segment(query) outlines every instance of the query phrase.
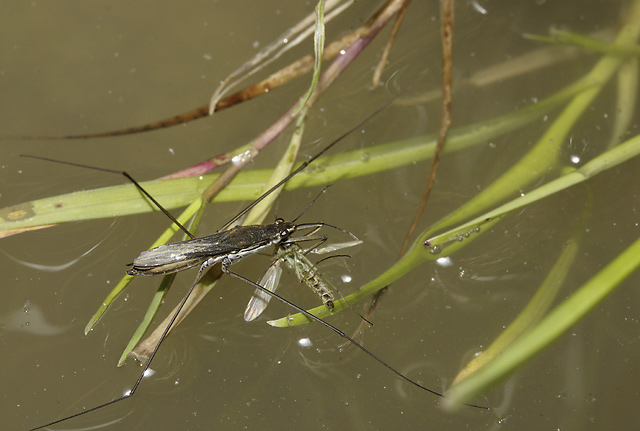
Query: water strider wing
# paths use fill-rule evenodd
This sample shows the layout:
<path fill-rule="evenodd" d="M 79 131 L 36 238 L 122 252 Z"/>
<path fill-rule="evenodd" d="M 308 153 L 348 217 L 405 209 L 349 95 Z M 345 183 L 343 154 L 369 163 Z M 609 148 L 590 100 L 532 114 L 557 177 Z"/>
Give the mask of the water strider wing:
<path fill-rule="evenodd" d="M 246 308 L 244 315 L 245 321 L 249 322 L 259 317 L 266 308 L 272 296 L 268 294 L 260 289 L 256 289 Z M 272 265 L 271 265 L 261 280 L 259 284 L 271 292 L 275 292 L 278 286 L 282 272 L 280 265 L 281 260 L 279 259 Z"/>

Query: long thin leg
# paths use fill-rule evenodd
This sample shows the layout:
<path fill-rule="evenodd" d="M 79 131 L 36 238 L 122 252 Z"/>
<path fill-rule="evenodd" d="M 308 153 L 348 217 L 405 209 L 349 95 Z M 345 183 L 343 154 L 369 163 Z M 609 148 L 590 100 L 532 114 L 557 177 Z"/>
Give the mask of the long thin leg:
<path fill-rule="evenodd" d="M 192 239 L 195 239 L 194 235 L 190 232 L 167 210 L 159 203 L 129 174 L 125 171 L 119 171 L 105 168 L 70 162 L 49 158 L 31 155 L 26 155 L 22 154 L 21 157 L 31 158 L 46 161 L 72 166 L 96 170 L 110 173 L 121 174 L 131 181 L 138 190 L 142 193 L 177 226 L 188 236 Z"/>
<path fill-rule="evenodd" d="M 206 261 L 200 268 L 195 280 L 174 314 L 169 324 L 163 333 L 160 339 L 145 364 L 141 373 L 132 388 L 125 395 L 110 401 L 75 414 L 37 427 L 29 430 L 30 431 L 34 431 L 60 423 L 95 411 L 132 397 L 145 376 L 145 374 L 149 368 L 153 359 L 181 311 L 202 275 L 204 271 L 208 266 Z"/>
<path fill-rule="evenodd" d="M 291 302 L 285 298 L 273 292 L 268 291 L 267 289 L 241 275 L 233 272 L 223 265 L 222 268 L 223 272 L 242 280 L 272 296 L 313 320 L 323 325 L 351 343 L 382 365 L 404 380 L 419 388 L 439 397 L 445 398 L 443 394 L 428 388 L 418 383 L 407 377 L 389 365 L 363 346 L 348 336 L 341 330 L 320 318 L 315 316 L 302 308 Z M 475 408 L 486 410 L 490 409 L 486 407 L 472 404 L 464 404 Z"/>
<path fill-rule="evenodd" d="M 283 297 L 238 274 L 231 271 L 227 268 L 227 264 L 223 260 L 222 265 L 222 271 L 241 280 L 276 298 L 287 305 L 311 319 L 316 321 L 334 332 L 358 348 L 399 377 L 417 387 L 439 397 L 444 397 L 444 395 L 438 392 L 428 388 L 410 379 L 389 365 L 367 349 L 336 327 L 317 317 Z M 28 431 L 36 431 L 98 410 L 132 397 L 141 383 L 155 356 L 178 316 L 201 277 L 205 269 L 211 265 L 207 262 L 202 264 L 195 279 L 188 292 L 180 303 L 163 334 L 145 364 L 141 373 L 130 391 L 123 396 L 67 417 L 31 429 Z M 490 410 L 486 407 L 472 404 L 465 404 L 468 406 L 485 410 Z"/>

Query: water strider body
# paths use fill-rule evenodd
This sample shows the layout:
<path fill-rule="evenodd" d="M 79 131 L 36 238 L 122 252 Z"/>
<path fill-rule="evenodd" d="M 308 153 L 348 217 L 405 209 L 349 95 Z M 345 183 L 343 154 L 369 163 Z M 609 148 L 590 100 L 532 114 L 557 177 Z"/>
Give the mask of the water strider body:
<path fill-rule="evenodd" d="M 274 223 L 267 225 L 236 226 L 229 230 L 220 232 L 207 236 L 160 246 L 143 252 L 135 259 L 127 273 L 131 275 L 163 275 L 184 270 L 201 265 L 210 266 L 220 261 L 224 266 L 229 266 L 246 256 L 259 252 L 270 246 L 287 241 L 292 233 L 299 229 L 307 228 L 307 225 L 297 225 L 293 222 L 287 222 L 282 219 L 277 219 Z M 319 224 L 313 224 L 309 227 L 315 227 Z"/>

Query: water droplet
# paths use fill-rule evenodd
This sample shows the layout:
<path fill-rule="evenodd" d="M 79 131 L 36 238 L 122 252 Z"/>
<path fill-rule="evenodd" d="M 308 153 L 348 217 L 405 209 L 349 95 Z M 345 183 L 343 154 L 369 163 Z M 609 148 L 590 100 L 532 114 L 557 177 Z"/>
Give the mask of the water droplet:
<path fill-rule="evenodd" d="M 235 156 L 231 159 L 231 162 L 235 165 L 242 165 L 246 163 L 250 158 L 252 153 L 248 150 L 244 152 Z"/>
<path fill-rule="evenodd" d="M 308 338 L 300 338 L 302 339 L 298 340 L 298 344 L 303 347 L 308 347 L 312 346 L 312 343 L 310 339 Z"/>
<path fill-rule="evenodd" d="M 453 263 L 452 262 L 450 257 L 441 257 L 436 260 L 436 263 L 443 267 L 447 267 L 452 266 Z"/>
<path fill-rule="evenodd" d="M 438 245 L 432 246 L 430 253 L 436 255 L 441 253 L 442 251 L 442 246 Z"/>

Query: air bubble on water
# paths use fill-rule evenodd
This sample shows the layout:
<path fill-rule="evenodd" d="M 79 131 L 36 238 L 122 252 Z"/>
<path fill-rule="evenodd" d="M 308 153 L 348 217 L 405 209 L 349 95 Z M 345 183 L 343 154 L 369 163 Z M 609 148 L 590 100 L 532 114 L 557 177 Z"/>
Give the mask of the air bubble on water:
<path fill-rule="evenodd" d="M 302 338 L 298 340 L 298 344 L 302 347 L 310 347 L 313 345 L 310 339 L 308 338 Z"/>
<path fill-rule="evenodd" d="M 432 246 L 431 250 L 430 248 L 430 253 L 436 255 L 441 253 L 442 251 L 442 246 L 438 245 L 434 245 L 436 246 Z"/>
<path fill-rule="evenodd" d="M 452 262 L 450 257 L 443 257 L 436 259 L 436 263 L 441 266 L 444 267 L 452 266 Z"/>

